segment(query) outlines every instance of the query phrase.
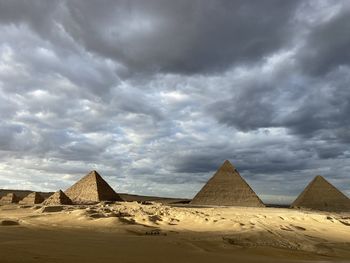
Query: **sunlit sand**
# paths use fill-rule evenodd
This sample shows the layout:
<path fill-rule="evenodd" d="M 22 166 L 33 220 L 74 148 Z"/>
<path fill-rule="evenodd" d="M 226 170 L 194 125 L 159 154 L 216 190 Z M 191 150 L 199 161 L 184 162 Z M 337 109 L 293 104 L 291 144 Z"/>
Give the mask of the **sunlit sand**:
<path fill-rule="evenodd" d="M 135 202 L 119 202 L 107 204 L 64 206 L 31 206 L 5 205 L 0 207 L 0 248 L 1 262 L 105 262 L 109 261 L 136 262 L 213 262 L 219 260 L 225 262 L 284 262 L 302 262 L 309 260 L 320 262 L 334 261 L 345 262 L 350 259 L 350 213 L 315 212 L 276 208 L 220 207 L 203 208 L 191 207 L 174 207 L 157 203 L 142 204 Z"/>

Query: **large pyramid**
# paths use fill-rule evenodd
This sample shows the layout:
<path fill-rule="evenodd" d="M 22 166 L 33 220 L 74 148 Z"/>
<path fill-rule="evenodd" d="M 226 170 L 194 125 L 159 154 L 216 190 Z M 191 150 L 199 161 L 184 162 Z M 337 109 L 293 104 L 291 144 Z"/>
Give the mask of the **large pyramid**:
<path fill-rule="evenodd" d="M 72 201 L 74 203 L 78 204 L 91 203 L 103 201 L 123 201 L 121 198 L 98 173 L 97 171 L 92 171 L 64 192 Z"/>
<path fill-rule="evenodd" d="M 290 207 L 297 208 L 308 208 L 317 210 L 330 211 L 350 211 L 350 199 L 347 197 L 331 184 L 321 176 L 316 176 L 307 186 L 301 194 L 297 198 Z"/>
<path fill-rule="evenodd" d="M 19 198 L 15 195 L 17 194 L 11 193 L 6 194 L 8 195 L 3 196 L 0 200 L 0 204 L 8 204 L 17 203 L 19 202 Z"/>
<path fill-rule="evenodd" d="M 227 160 L 226 160 L 213 176 L 196 195 L 191 202 L 191 204 L 198 205 L 209 205 L 232 206 L 241 206 L 260 207 L 264 207 L 263 203 L 251 188 L 241 176 L 234 166 Z"/>
<path fill-rule="evenodd" d="M 48 198 L 43 202 L 43 205 L 72 205 L 73 203 L 71 199 L 63 192 L 60 190 L 59 190 Z"/>
<path fill-rule="evenodd" d="M 42 203 L 44 200 L 44 199 L 40 194 L 36 192 L 32 192 L 19 202 L 19 204 L 27 204 L 29 205 Z"/>

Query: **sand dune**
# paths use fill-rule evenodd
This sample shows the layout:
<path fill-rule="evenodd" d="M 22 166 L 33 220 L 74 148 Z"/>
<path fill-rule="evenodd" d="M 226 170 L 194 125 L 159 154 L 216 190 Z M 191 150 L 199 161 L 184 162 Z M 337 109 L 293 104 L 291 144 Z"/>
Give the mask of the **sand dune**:
<path fill-rule="evenodd" d="M 231 262 L 234 258 L 240 262 L 302 262 L 306 260 L 321 262 L 335 261 L 350 262 L 350 213 L 315 212 L 276 208 L 218 207 L 213 208 L 173 207 L 158 203 L 142 204 L 135 202 L 123 202 L 119 203 L 75 206 L 22 206 L 6 205 L 0 207 L 0 248 L 1 262 L 82 262 L 104 262 L 116 260 L 124 260 L 123 262 L 181 262 L 212 262 L 216 261 Z"/>

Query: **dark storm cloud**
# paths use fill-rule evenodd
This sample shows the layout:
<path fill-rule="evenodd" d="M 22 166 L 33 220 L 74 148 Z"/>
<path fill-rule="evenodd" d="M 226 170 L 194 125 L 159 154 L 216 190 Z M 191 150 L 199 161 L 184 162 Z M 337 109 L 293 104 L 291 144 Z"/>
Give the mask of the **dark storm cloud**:
<path fill-rule="evenodd" d="M 222 161 L 222 157 L 227 155 L 221 154 L 222 155 L 214 154 L 213 153 L 212 149 L 209 150 L 211 150 L 210 154 L 200 154 L 196 155 L 192 154 L 188 156 L 183 156 L 180 160 L 180 157 L 174 165 L 176 168 L 176 172 L 183 173 L 201 173 L 211 171 L 213 171 L 219 167 Z M 206 179 L 201 179 L 204 180 Z"/>
<path fill-rule="evenodd" d="M 318 153 L 319 158 L 324 159 L 330 159 L 339 157 L 343 156 L 344 152 L 346 151 L 345 147 L 327 146 L 329 147 L 325 146 L 327 147 L 322 147 L 317 150 L 317 155 Z"/>
<path fill-rule="evenodd" d="M 269 127 L 281 127 L 288 128 L 290 132 L 306 138 L 330 136 L 341 141 L 346 140 L 347 136 L 340 131 L 349 126 L 350 102 L 350 91 L 348 87 L 349 79 L 348 75 L 350 70 L 346 69 L 331 73 L 326 76 L 316 79 L 307 77 L 303 77 L 303 86 L 296 86 L 288 79 L 277 81 L 273 79 L 276 84 L 270 83 L 269 86 L 261 88 L 260 79 L 251 86 L 234 88 L 238 92 L 235 97 L 218 101 L 209 106 L 208 110 L 221 122 L 244 131 L 253 130 Z M 294 96 L 299 93 L 303 95 Z"/>
<path fill-rule="evenodd" d="M 287 45 L 293 27 L 292 18 L 299 1 L 270 1 L 219 1 L 214 3 L 210 1 L 173 1 L 98 1 L 56 1 L 48 2 L 34 1 L 30 3 L 26 1 L 14 1 L 2 3 L 1 10 L 1 20 L 8 23 L 26 23 L 44 38 L 60 45 L 64 41 L 57 39 L 61 29 L 70 37 L 90 51 L 107 58 L 111 58 L 124 64 L 132 71 L 159 71 L 189 73 L 195 72 L 199 73 L 211 71 L 219 71 L 239 62 L 254 62 Z"/>
<path fill-rule="evenodd" d="M 37 1 L 0 1 L 0 181 L 4 187 L 50 190 L 65 188 L 90 169 L 99 170 L 119 191 L 132 193 L 191 197 L 225 159 L 230 159 L 244 177 L 265 200 L 288 202 L 317 174 L 323 174 L 349 195 L 350 152 L 350 111 L 349 18 L 350 6 L 347 1 L 274 1 L 97 1 Z"/>
<path fill-rule="evenodd" d="M 248 148 L 245 144 L 235 143 L 236 137 L 220 147 L 216 147 L 212 145 L 203 145 L 197 150 L 193 150 L 187 154 L 178 157 L 174 166 L 177 172 L 184 173 L 201 173 L 209 171 L 215 171 L 223 162 L 225 158 L 230 160 L 240 171 L 245 172 L 251 176 L 255 174 L 265 174 L 263 173 L 274 174 L 282 173 L 285 171 L 299 171 L 307 168 L 307 164 L 313 157 L 313 152 L 303 148 L 298 140 L 285 141 L 283 147 L 281 141 L 276 141 L 272 142 L 267 139 L 272 136 L 267 133 L 259 135 L 265 139 L 253 146 Z M 251 136 L 255 137 L 253 133 Z"/>
<path fill-rule="evenodd" d="M 301 61 L 301 65 L 304 71 L 314 75 L 321 76 L 325 75 L 330 72 L 337 69 L 342 66 L 350 66 L 350 53 L 348 50 L 350 43 L 350 6 L 347 4 L 338 15 L 333 17 L 328 22 L 318 24 L 311 28 L 309 33 L 306 38 L 305 44 L 303 45 L 299 55 Z"/>
<path fill-rule="evenodd" d="M 276 117 L 275 114 L 274 108 L 267 94 L 271 95 L 264 90 L 262 92 L 257 89 L 255 90 L 249 90 L 248 92 L 244 91 L 243 93 L 236 97 L 217 101 L 208 107 L 208 111 L 215 115 L 219 122 L 224 123 L 230 126 L 234 126 L 243 131 L 253 130 L 259 128 L 270 127 L 274 127 L 273 118 Z"/>

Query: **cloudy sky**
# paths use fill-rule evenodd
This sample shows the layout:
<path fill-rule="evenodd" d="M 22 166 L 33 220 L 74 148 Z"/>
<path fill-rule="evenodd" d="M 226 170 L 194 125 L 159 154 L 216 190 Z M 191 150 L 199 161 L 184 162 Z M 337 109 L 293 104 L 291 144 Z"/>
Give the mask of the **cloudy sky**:
<path fill-rule="evenodd" d="M 141 194 L 183 197 L 192 197 L 225 159 L 229 159 L 265 202 L 291 202 L 315 175 L 321 174 L 349 196 L 350 188 L 350 1 L 282 1 L 278 0 L 192 1 L 118 1 L 106 0 L 96 1 L 76 0 L 56 1 L 0 0 L 0 188 L 32 189 L 46 191 L 64 189 L 92 169 L 98 170 L 117 191 Z"/>

